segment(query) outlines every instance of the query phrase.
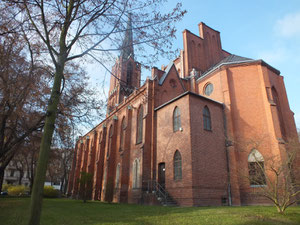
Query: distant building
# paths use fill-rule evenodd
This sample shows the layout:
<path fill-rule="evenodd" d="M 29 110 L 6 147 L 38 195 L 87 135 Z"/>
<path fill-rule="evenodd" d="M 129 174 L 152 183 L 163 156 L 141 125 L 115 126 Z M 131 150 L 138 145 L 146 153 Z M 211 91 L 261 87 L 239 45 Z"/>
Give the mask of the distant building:
<path fill-rule="evenodd" d="M 160 69 L 154 67 L 150 78 L 141 86 L 141 68 L 139 63 L 135 61 L 132 40 L 131 20 L 129 21 L 121 54 L 112 70 L 106 119 L 76 142 L 76 153 L 69 181 L 69 194 L 76 198 L 83 190 L 78 181 L 82 171 L 93 173 L 93 180 L 89 197 L 94 200 L 135 203 L 153 203 L 164 198 L 166 203 L 171 202 L 184 206 L 213 205 L 240 205 L 266 203 L 265 199 L 253 195 L 252 190 L 258 187 L 248 180 L 243 179 L 243 175 L 252 175 L 259 172 L 253 163 L 254 157 L 263 165 L 264 159 L 271 155 L 278 155 L 284 158 L 286 154 L 285 139 L 297 136 L 293 113 L 290 109 L 282 76 L 279 71 L 262 60 L 256 60 L 234 55 L 222 49 L 219 31 L 214 30 L 203 23 L 199 23 L 199 37 L 187 30 L 183 31 L 184 48 L 178 57 L 167 66 Z M 250 139 L 257 142 L 251 144 Z M 262 179 L 261 185 L 265 184 Z"/>
<path fill-rule="evenodd" d="M 28 170 L 18 169 L 22 166 L 17 164 L 19 163 L 13 160 L 12 160 L 5 169 L 4 174 L 3 184 L 21 185 L 28 186 L 30 185 L 30 182 L 28 176 Z M 22 175 L 20 174 L 23 173 Z"/>
<path fill-rule="evenodd" d="M 31 183 L 30 179 L 33 178 L 32 171 L 35 170 L 36 162 L 31 163 L 32 157 L 31 159 L 28 155 L 24 155 L 16 155 L 10 162 L 6 168 L 4 172 L 4 177 L 3 184 L 22 185 L 30 187 Z M 62 159 L 58 157 L 59 158 L 51 158 L 47 168 L 45 186 L 53 186 L 55 189 L 64 191 L 65 187 L 65 184 L 62 184 L 61 178 L 62 178 L 64 172 L 63 170 Z M 66 174 L 70 169 L 70 162 L 66 160 Z M 36 158 L 33 159 L 36 160 Z"/>

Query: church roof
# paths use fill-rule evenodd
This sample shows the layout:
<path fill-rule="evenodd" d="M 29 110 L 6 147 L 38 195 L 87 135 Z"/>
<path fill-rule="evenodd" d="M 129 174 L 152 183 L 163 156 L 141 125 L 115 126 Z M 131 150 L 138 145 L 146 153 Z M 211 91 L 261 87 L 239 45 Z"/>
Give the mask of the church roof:
<path fill-rule="evenodd" d="M 159 85 L 163 85 L 164 82 L 169 74 L 169 73 L 173 66 L 175 67 L 175 64 L 174 65 L 173 61 L 171 61 L 164 72 L 164 73 L 158 82 Z M 184 91 L 185 89 L 185 88 L 182 82 L 180 77 L 179 76 L 176 68 L 175 68 L 176 72 L 176 76 L 178 77 L 179 82 L 181 85 L 183 89 Z"/>
<path fill-rule="evenodd" d="M 224 65 L 228 65 L 244 63 L 260 62 L 262 65 L 266 66 L 274 72 L 279 75 L 280 73 L 280 71 L 266 63 L 266 62 L 260 59 L 259 60 L 255 60 L 253 59 L 240 56 L 232 54 L 232 55 L 229 56 L 225 58 L 218 63 L 213 66 L 203 73 L 197 80 L 201 79 L 202 78 L 219 68 Z"/>
<path fill-rule="evenodd" d="M 187 95 L 197 96 L 195 97 L 200 98 L 210 102 L 218 105 L 223 106 L 223 103 L 217 101 L 206 97 L 202 95 L 200 95 L 190 91 L 187 91 L 183 93 L 170 100 L 159 106 L 154 109 L 154 111 L 156 111 L 177 100 Z"/>
<path fill-rule="evenodd" d="M 121 57 L 126 60 L 130 57 L 134 58 L 133 42 L 133 38 L 132 25 L 131 14 L 129 14 L 128 17 L 127 25 L 123 42 L 121 48 L 122 46 L 121 53 Z"/>
<path fill-rule="evenodd" d="M 240 56 L 232 54 L 232 55 L 229 56 L 225 58 L 218 63 L 213 66 L 203 73 L 200 77 L 201 78 L 207 75 L 212 72 L 218 68 L 223 65 L 235 64 L 240 63 L 253 62 L 258 60 L 253 60 L 253 59 Z"/>
<path fill-rule="evenodd" d="M 159 81 L 159 85 L 162 85 L 167 76 L 171 69 L 174 64 L 172 60 L 167 67 L 163 75 Z"/>
<path fill-rule="evenodd" d="M 232 55 L 229 56 L 220 61 L 219 63 L 232 62 L 241 62 L 248 61 L 252 61 L 253 59 L 240 56 L 232 54 Z"/>

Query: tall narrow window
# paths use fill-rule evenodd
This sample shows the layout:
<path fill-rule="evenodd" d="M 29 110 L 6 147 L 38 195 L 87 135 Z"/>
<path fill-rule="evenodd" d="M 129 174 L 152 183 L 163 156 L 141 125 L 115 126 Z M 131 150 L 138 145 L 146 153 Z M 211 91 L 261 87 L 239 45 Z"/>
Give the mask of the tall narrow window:
<path fill-rule="evenodd" d="M 182 178 L 182 160 L 180 152 L 177 149 L 174 155 L 174 161 L 173 159 L 174 168 L 174 180 L 181 180 Z"/>
<path fill-rule="evenodd" d="M 205 130 L 210 130 L 212 129 L 211 124 L 211 119 L 210 112 L 207 106 L 205 106 L 203 110 L 203 125 Z"/>
<path fill-rule="evenodd" d="M 284 122 L 282 113 L 280 105 L 280 103 L 277 91 L 276 90 L 273 86 L 271 90 L 272 92 L 273 100 L 276 105 L 276 108 L 278 116 L 280 129 L 282 136 L 282 138 L 285 138 L 286 136 L 286 134 L 284 126 Z"/>
<path fill-rule="evenodd" d="M 180 111 L 178 107 L 175 107 L 173 114 L 173 130 L 174 132 L 179 130 L 181 126 L 181 124 Z"/>
<path fill-rule="evenodd" d="M 127 81 L 126 79 L 127 86 L 130 86 L 128 87 L 132 86 L 132 77 L 133 67 L 131 62 L 130 61 L 127 65 Z"/>
<path fill-rule="evenodd" d="M 107 176 L 107 165 L 104 170 L 103 181 L 103 194 L 105 192 L 106 188 L 107 178 L 106 180 Z"/>
<path fill-rule="evenodd" d="M 113 132 L 113 127 L 111 124 L 109 131 L 108 143 L 107 156 L 106 155 L 107 159 L 109 157 L 112 146 L 112 142 Z"/>
<path fill-rule="evenodd" d="M 102 130 L 99 135 L 98 148 L 98 149 L 96 157 L 96 161 L 99 162 L 100 158 L 101 147 L 102 139 Z"/>
<path fill-rule="evenodd" d="M 141 143 L 143 138 L 143 106 L 141 105 L 138 111 L 137 120 L 137 143 Z"/>
<path fill-rule="evenodd" d="M 124 150 L 124 146 L 125 132 L 126 126 L 125 121 L 125 117 L 123 117 L 121 125 L 120 134 L 120 149 L 119 149 L 120 151 Z"/>
<path fill-rule="evenodd" d="M 117 165 L 116 172 L 115 187 L 115 188 L 119 188 L 120 173 L 120 163 Z"/>
<path fill-rule="evenodd" d="M 248 163 L 249 175 L 250 185 L 264 185 L 266 184 L 266 180 L 264 166 L 264 159 L 260 152 L 258 150 L 254 149 L 250 152 L 250 153 L 248 157 Z"/>
<path fill-rule="evenodd" d="M 132 187 L 134 188 L 138 188 L 139 186 L 139 161 L 140 160 L 136 159 L 133 164 L 133 174 Z"/>

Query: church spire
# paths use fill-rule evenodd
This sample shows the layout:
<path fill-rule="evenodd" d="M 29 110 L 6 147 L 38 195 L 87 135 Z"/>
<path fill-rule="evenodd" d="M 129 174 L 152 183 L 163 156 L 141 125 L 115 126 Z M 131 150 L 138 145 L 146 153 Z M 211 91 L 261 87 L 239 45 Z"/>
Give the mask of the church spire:
<path fill-rule="evenodd" d="M 122 46 L 121 52 L 121 56 L 123 60 L 123 61 L 129 59 L 131 56 L 134 60 L 133 40 L 132 23 L 131 18 L 131 14 L 129 14 L 128 17 L 127 27 L 126 28 L 125 35 Z"/>

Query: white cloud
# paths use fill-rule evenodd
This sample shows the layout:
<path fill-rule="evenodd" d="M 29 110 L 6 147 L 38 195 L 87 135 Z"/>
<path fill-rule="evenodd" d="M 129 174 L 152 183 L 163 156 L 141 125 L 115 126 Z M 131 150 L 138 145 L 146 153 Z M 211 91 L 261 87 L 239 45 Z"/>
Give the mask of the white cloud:
<path fill-rule="evenodd" d="M 281 19 L 279 19 L 276 23 L 275 29 L 278 34 L 284 37 L 289 38 L 296 37 L 300 37 L 300 12 L 295 12 L 297 13 L 291 13 L 286 15 Z"/>
<path fill-rule="evenodd" d="M 274 48 L 266 50 L 265 50 L 258 52 L 258 57 L 256 58 L 262 59 L 268 63 L 271 64 L 276 64 L 282 62 L 283 62 L 289 58 L 290 57 L 290 53 L 288 52 L 286 48 L 282 47 L 274 47 Z"/>

